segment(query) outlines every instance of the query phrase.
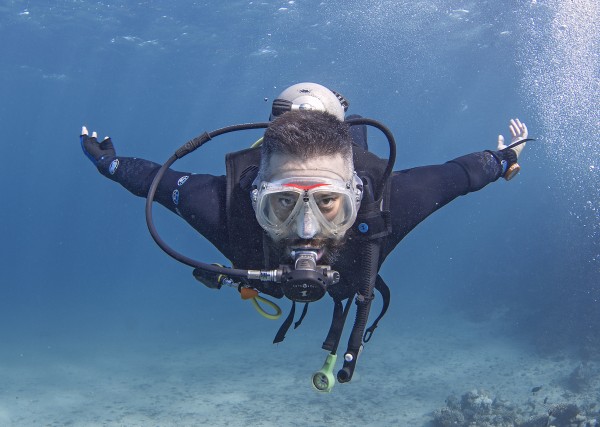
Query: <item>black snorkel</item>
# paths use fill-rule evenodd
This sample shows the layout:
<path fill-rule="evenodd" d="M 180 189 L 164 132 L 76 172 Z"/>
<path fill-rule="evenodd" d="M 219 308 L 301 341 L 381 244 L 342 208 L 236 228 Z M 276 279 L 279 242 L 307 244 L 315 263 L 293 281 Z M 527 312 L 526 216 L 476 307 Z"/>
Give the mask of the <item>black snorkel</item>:
<path fill-rule="evenodd" d="M 282 265 L 276 270 L 248 270 L 222 267 L 192 259 L 171 248 L 159 235 L 153 222 L 152 205 L 158 186 L 167 170 L 178 160 L 186 156 L 217 136 L 236 131 L 265 128 L 269 127 L 270 122 L 261 122 L 228 126 L 210 132 L 206 132 L 187 142 L 182 146 L 164 163 L 155 176 L 148 192 L 145 208 L 147 226 L 152 237 L 158 246 L 171 257 L 184 264 L 209 273 L 231 277 L 279 283 L 289 299 L 300 302 L 311 302 L 320 299 L 326 292 L 328 286 L 339 281 L 339 273 L 328 266 L 317 265 L 316 258 L 309 253 L 298 253 L 293 265 Z M 365 332 L 366 323 L 368 318 L 379 265 L 381 238 L 366 233 L 359 237 L 365 239 L 359 287 L 356 298 L 357 310 L 355 322 L 344 358 L 344 366 L 337 374 L 338 382 L 347 382 L 351 380 L 359 353 L 362 349 L 363 337 L 368 341 Z M 381 217 L 381 204 L 387 183 L 392 173 L 396 155 L 396 146 L 394 138 L 390 130 L 378 121 L 366 118 L 354 118 L 346 121 L 350 126 L 367 125 L 377 128 L 385 135 L 389 144 L 389 155 L 386 167 L 378 182 L 371 182 L 362 203 L 367 204 L 366 209 L 360 209 L 359 214 L 364 211 L 367 217 Z M 317 387 L 313 375 L 313 384 L 318 391 L 330 391 L 333 386 L 331 379 L 326 387 Z M 331 373 L 335 359 L 328 356 L 327 371 Z M 349 301 L 343 315 L 345 320 L 350 305 Z M 337 342 L 330 356 L 334 356 L 337 349 Z"/>

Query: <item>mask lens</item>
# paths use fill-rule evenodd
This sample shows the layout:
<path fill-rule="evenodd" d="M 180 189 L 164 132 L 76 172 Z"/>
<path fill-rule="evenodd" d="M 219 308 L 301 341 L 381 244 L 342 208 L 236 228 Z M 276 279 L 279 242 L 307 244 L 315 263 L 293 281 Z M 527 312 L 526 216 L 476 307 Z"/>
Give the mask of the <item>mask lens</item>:
<path fill-rule="evenodd" d="M 309 238 L 304 235 L 311 234 L 310 238 L 317 234 L 327 237 L 342 236 L 355 220 L 359 202 L 355 193 L 354 185 L 341 181 L 323 178 L 316 181 L 303 178 L 289 178 L 278 182 L 268 183 L 262 183 L 256 197 L 255 205 L 257 218 L 262 227 L 280 237 L 292 233 L 298 234 L 301 238 Z"/>
<path fill-rule="evenodd" d="M 262 204 L 263 206 L 263 215 L 272 225 L 278 225 L 286 222 L 294 210 L 300 196 L 298 193 L 289 191 L 284 191 L 280 192 L 277 192 L 265 195 L 265 199 Z"/>
<path fill-rule="evenodd" d="M 318 191 L 313 194 L 313 199 L 315 204 L 322 219 L 327 224 L 332 228 L 345 227 L 349 222 L 354 220 L 355 205 L 350 194 L 346 192 L 325 191 Z"/>

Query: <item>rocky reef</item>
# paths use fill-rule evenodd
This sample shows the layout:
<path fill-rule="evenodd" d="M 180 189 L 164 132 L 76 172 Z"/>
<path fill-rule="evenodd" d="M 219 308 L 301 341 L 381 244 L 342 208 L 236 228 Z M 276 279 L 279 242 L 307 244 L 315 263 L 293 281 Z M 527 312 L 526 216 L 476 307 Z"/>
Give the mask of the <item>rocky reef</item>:
<path fill-rule="evenodd" d="M 459 398 L 455 396 L 449 396 L 446 401 L 446 406 L 434 411 L 431 426 L 436 427 L 600 427 L 600 409 L 595 403 L 580 405 L 568 402 L 546 405 L 546 401 L 540 408 L 544 410 L 539 412 L 539 407 L 529 402 L 521 406 L 495 396 L 484 390 L 473 390 L 464 394 Z"/>

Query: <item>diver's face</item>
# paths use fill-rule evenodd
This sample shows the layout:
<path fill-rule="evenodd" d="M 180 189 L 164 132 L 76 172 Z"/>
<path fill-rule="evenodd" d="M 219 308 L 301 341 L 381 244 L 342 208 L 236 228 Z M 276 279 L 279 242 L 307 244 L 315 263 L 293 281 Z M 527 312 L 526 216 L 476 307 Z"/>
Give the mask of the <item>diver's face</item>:
<path fill-rule="evenodd" d="M 343 176 L 348 167 L 340 154 L 319 157 L 306 160 L 302 160 L 279 154 L 275 154 L 271 156 L 269 163 L 269 173 L 266 180 L 271 182 L 292 177 L 325 178 L 346 181 L 349 179 Z M 315 197 L 315 201 L 321 214 L 329 221 L 331 221 L 338 216 L 342 201 L 342 197 L 338 194 L 334 192 L 322 192 Z M 274 202 L 273 207 L 274 214 L 281 219 L 287 218 L 296 204 L 297 196 L 293 193 L 281 193 Z M 308 234 L 299 233 L 301 238 L 308 238 Z"/>
<path fill-rule="evenodd" d="M 297 177 L 332 179 L 342 181 L 347 181 L 348 177 L 344 176 L 349 168 L 340 154 L 318 157 L 304 160 L 280 154 L 273 154 L 269 161 L 269 167 L 265 179 L 270 182 Z M 284 248 L 287 253 L 292 249 L 300 247 L 310 247 L 318 249 L 320 255 L 327 254 L 332 257 L 343 242 L 343 236 L 339 236 L 335 239 L 323 237 L 313 231 L 309 214 L 298 219 L 294 226 L 297 233 L 276 242 L 280 249 Z M 321 214 L 328 220 L 333 220 L 339 213 L 342 203 L 341 197 L 335 193 L 323 193 L 314 198 Z M 291 194 L 286 199 L 286 194 L 282 193 L 274 202 L 273 208 L 274 214 L 281 218 L 287 218 L 290 214 L 290 210 L 294 208 L 297 197 Z"/>
<path fill-rule="evenodd" d="M 342 175 L 338 172 L 344 170 L 344 161 L 340 155 L 326 157 L 299 163 L 292 159 L 286 159 L 285 156 L 277 155 L 271 161 L 271 168 L 274 172 L 267 180 L 271 182 L 289 178 L 300 178 L 305 177 L 318 180 L 324 178 L 333 179 L 343 181 Z M 332 221 L 338 216 L 342 203 L 342 196 L 334 191 L 323 191 L 318 193 L 313 197 L 320 214 L 328 221 Z M 290 191 L 281 193 L 274 197 L 272 207 L 274 215 L 280 220 L 284 220 L 289 217 L 296 205 L 298 198 L 297 192 Z M 304 232 L 300 231 L 300 237 L 308 238 L 311 231 L 305 230 Z"/>

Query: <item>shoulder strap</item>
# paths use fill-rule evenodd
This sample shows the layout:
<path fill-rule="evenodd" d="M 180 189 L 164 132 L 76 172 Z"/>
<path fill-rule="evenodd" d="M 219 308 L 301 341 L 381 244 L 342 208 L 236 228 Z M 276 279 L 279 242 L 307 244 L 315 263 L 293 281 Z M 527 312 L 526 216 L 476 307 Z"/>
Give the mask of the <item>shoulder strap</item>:
<path fill-rule="evenodd" d="M 255 216 L 250 197 L 251 185 L 257 175 L 260 164 L 260 148 L 252 148 L 226 154 L 226 209 L 229 246 L 229 258 L 237 268 L 255 268 L 264 264 L 263 253 L 259 250 L 248 250 L 248 248 L 262 248 L 263 231 L 257 221 L 248 221 Z"/>

